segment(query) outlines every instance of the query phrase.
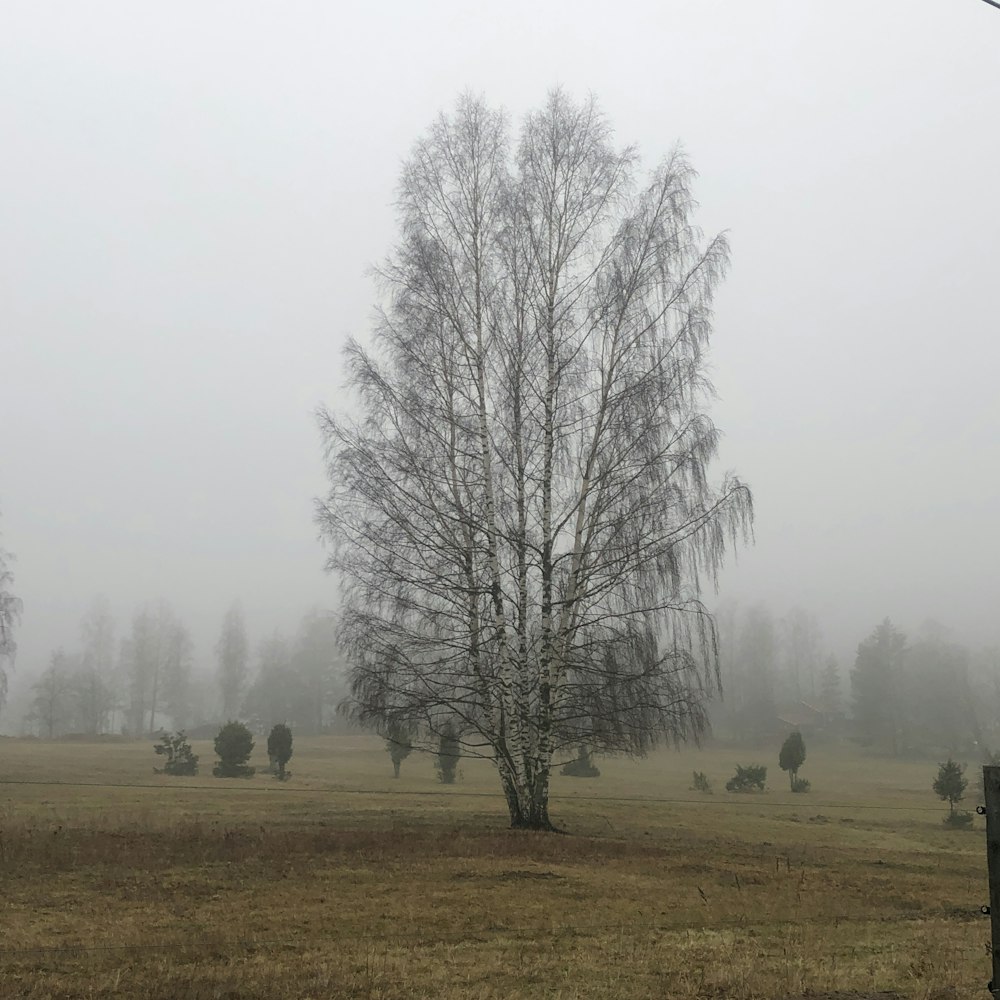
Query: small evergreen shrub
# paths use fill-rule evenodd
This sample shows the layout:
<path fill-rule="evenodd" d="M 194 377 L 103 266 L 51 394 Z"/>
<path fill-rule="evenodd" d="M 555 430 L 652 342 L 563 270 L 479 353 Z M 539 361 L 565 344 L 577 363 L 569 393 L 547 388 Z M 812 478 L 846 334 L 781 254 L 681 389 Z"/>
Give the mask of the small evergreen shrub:
<path fill-rule="evenodd" d="M 160 741 L 154 748 L 156 755 L 165 756 L 166 760 L 162 768 L 154 768 L 154 772 L 175 776 L 196 776 L 199 757 L 193 753 L 192 749 L 183 730 L 168 735 L 164 730 L 160 735 Z"/>
<path fill-rule="evenodd" d="M 804 741 L 800 732 L 794 731 L 786 738 L 779 752 L 779 767 L 789 774 L 790 786 L 792 791 L 805 791 L 808 786 L 801 788 L 796 787 L 799 782 L 798 771 L 806 759 L 806 751 Z"/>
<path fill-rule="evenodd" d="M 801 779 L 796 777 L 792 780 L 791 787 L 791 791 L 794 793 L 804 793 L 809 791 L 811 786 L 809 779 Z"/>
<path fill-rule="evenodd" d="M 256 769 L 247 765 L 254 746 L 253 738 L 249 729 L 241 722 L 229 721 L 220 730 L 214 741 L 215 752 L 220 759 L 213 769 L 213 776 L 224 778 L 251 777 Z"/>
<path fill-rule="evenodd" d="M 967 825 L 964 820 L 957 820 L 955 816 L 962 816 L 962 813 L 956 813 L 955 807 L 964 797 L 968 782 L 964 776 L 965 765 L 960 764 L 949 757 L 946 762 L 940 764 L 937 776 L 932 784 L 933 789 L 940 799 L 949 801 L 949 816 L 945 819 L 945 823 L 952 826 L 960 826 Z M 971 814 L 964 814 L 970 817 L 968 822 L 971 823 Z"/>
<path fill-rule="evenodd" d="M 409 728 L 402 723 L 394 721 L 388 724 L 386 731 L 385 746 L 393 765 L 394 779 L 399 777 L 401 764 L 412 752 L 413 748 Z"/>
<path fill-rule="evenodd" d="M 443 727 L 439 735 L 439 745 L 435 760 L 435 768 L 437 772 L 439 781 L 446 784 L 453 784 L 456 779 L 458 764 L 461 754 L 461 747 L 456 730 L 451 722 L 447 722 Z"/>
<path fill-rule="evenodd" d="M 767 767 L 763 765 L 749 765 L 745 767 L 737 765 L 736 773 L 726 784 L 726 790 L 730 792 L 748 793 L 754 791 L 764 791 L 767 772 Z"/>
<path fill-rule="evenodd" d="M 600 777 L 600 770 L 592 761 L 590 752 L 586 746 L 581 744 L 578 748 L 577 758 L 566 763 L 561 770 L 561 774 L 568 776 L 588 778 Z"/>
<path fill-rule="evenodd" d="M 691 789 L 692 790 L 707 794 L 712 794 L 713 790 L 710 781 L 704 772 L 694 771 L 693 774 Z"/>
<path fill-rule="evenodd" d="M 285 768 L 293 752 L 293 740 L 292 733 L 289 727 L 282 723 L 274 725 L 268 737 L 267 746 L 267 752 L 273 768 L 276 768 L 276 777 L 280 780 L 286 780 L 291 777 L 290 772 L 286 772 Z"/>

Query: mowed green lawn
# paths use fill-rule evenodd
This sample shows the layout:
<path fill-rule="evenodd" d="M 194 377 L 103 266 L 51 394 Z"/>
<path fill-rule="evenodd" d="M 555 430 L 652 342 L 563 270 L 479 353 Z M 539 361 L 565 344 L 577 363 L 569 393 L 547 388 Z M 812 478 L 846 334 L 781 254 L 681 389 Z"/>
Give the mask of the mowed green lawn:
<path fill-rule="evenodd" d="M 836 991 L 893 991 L 910 998 L 987 996 L 989 923 L 977 910 L 988 899 L 982 819 L 973 831 L 951 831 L 941 823 L 947 809 L 930 790 L 936 765 L 869 758 L 854 748 L 811 746 L 803 772 L 813 791 L 793 796 L 773 754 L 714 748 L 662 753 L 644 761 L 600 760 L 600 779 L 554 778 L 551 813 L 566 835 L 511 832 L 492 766 L 466 759 L 456 786 L 438 784 L 430 757 L 413 754 L 395 781 L 387 753 L 373 736 L 297 739 L 288 784 L 262 774 L 243 780 L 214 779 L 210 743 L 196 744 L 204 774 L 193 779 L 155 776 L 152 742 L 52 742 L 0 738 L 0 875 L 3 885 L 0 925 L 0 997 L 79 997 L 670 998 L 765 1000 Z M 729 795 L 723 788 L 736 763 L 767 763 L 770 789 L 762 795 Z M 706 772 L 716 788 L 712 796 L 689 791 L 692 769 Z M 978 769 L 972 766 L 968 807 L 978 804 Z"/>

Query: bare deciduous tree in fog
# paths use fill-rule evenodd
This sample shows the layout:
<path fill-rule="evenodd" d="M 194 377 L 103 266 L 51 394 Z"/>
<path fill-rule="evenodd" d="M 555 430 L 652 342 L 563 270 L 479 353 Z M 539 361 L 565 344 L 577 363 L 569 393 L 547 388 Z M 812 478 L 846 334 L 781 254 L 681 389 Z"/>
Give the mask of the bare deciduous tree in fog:
<path fill-rule="evenodd" d="M 70 679 L 73 708 L 71 716 L 73 731 L 94 735 L 108 731 L 115 700 L 115 694 L 113 688 L 94 668 L 83 661 Z"/>
<path fill-rule="evenodd" d="M 134 734 L 145 732 L 145 719 L 150 697 L 153 673 L 158 667 L 155 645 L 155 635 L 152 616 L 148 609 L 143 609 L 134 614 L 129 635 L 121 641 L 121 675 L 127 679 L 128 696 L 127 727 Z"/>
<path fill-rule="evenodd" d="M 0 546 L 0 709 L 5 704 L 8 684 L 7 669 L 13 662 L 17 647 L 14 630 L 19 622 L 23 603 L 9 589 L 14 579 L 10 566 L 13 556 Z"/>
<path fill-rule="evenodd" d="M 466 748 L 495 759 L 514 826 L 548 828 L 549 777 L 554 757 L 584 741 L 599 750 L 641 754 L 661 740 L 696 736 L 705 726 L 705 697 L 717 683 L 714 625 L 699 597 L 703 580 L 713 578 L 727 548 L 748 531 L 752 514 L 749 490 L 733 477 L 714 488 L 706 473 L 719 437 L 705 410 L 711 394 L 705 363 L 712 294 L 728 263 L 724 238 L 704 242 L 692 222 L 691 167 L 676 151 L 639 188 L 634 151 L 614 149 L 609 126 L 592 101 L 577 105 L 557 91 L 525 121 L 514 151 L 504 115 L 469 97 L 435 123 L 405 165 L 398 197 L 402 237 L 380 274 L 387 298 L 371 354 L 354 342 L 348 347 L 349 381 L 364 408 L 361 421 L 321 412 L 331 489 L 317 514 L 345 589 L 339 633 L 352 664 L 352 690 L 359 719 L 416 725 L 430 743 L 453 725 Z"/>
<path fill-rule="evenodd" d="M 302 618 L 294 640 L 290 641 L 278 632 L 258 645 L 256 675 L 243 703 L 244 716 L 260 731 L 267 732 L 275 723 L 286 723 L 302 734 L 321 732 L 334 711 L 338 698 L 337 651 L 332 618 L 311 611 Z"/>
<path fill-rule="evenodd" d="M 764 604 L 758 603 L 746 608 L 739 608 L 733 604 L 723 605 L 718 612 L 721 669 L 725 696 L 716 703 L 713 715 L 713 725 L 740 740 L 759 745 L 774 732 L 778 713 L 778 700 L 776 666 L 778 655 L 777 625 L 771 612 Z"/>
<path fill-rule="evenodd" d="M 260 641 L 257 648 L 257 670 L 255 678 L 248 691 L 243 706 L 243 714 L 258 731 L 266 731 L 278 722 L 287 722 L 294 719 L 292 659 L 291 645 L 286 637 L 276 630 L 272 635 Z"/>
<path fill-rule="evenodd" d="M 337 699 L 338 663 L 334 620 L 329 615 L 311 611 L 301 620 L 292 659 L 292 666 L 301 707 L 295 717 L 299 728 L 304 732 L 320 732 L 335 708 Z"/>
<path fill-rule="evenodd" d="M 820 670 L 822 631 L 814 615 L 800 608 L 793 608 L 781 621 L 781 637 L 783 668 L 788 689 L 786 694 L 796 700 L 816 698 L 817 693 L 817 676 Z"/>
<path fill-rule="evenodd" d="M 217 675 L 222 701 L 223 718 L 227 720 L 239 718 L 239 713 L 247 679 L 249 653 L 244 619 L 241 606 L 237 603 L 229 608 L 224 617 L 220 636 L 215 648 L 218 664 Z"/>
<path fill-rule="evenodd" d="M 176 620 L 171 620 L 167 626 L 164 641 L 163 702 L 172 722 L 173 729 L 185 729 L 190 726 L 193 714 L 191 691 L 191 677 L 194 643 L 185 625 Z"/>
<path fill-rule="evenodd" d="M 78 667 L 79 659 L 60 649 L 53 653 L 49 665 L 32 686 L 33 695 L 30 710 L 25 721 L 33 725 L 39 736 L 50 740 L 66 731 L 73 710 L 72 701 L 72 678 Z"/>
<path fill-rule="evenodd" d="M 143 608 L 134 617 L 130 636 L 122 644 L 123 672 L 129 680 L 129 726 L 135 734 L 156 731 L 158 715 L 170 714 L 178 725 L 186 724 L 190 709 L 189 698 L 191 641 L 185 628 L 176 618 L 167 603 L 160 600 L 155 609 Z"/>
<path fill-rule="evenodd" d="M 81 622 L 81 637 L 83 641 L 82 664 L 74 685 L 80 732 L 93 734 L 105 732 L 110 728 L 113 714 L 117 708 L 115 692 L 115 623 L 107 598 L 97 597 Z"/>

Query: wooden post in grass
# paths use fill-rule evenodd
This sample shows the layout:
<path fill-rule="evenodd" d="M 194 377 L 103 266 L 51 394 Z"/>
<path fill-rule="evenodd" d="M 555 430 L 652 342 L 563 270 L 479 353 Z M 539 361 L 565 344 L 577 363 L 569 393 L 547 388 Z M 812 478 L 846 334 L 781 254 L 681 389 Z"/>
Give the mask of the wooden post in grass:
<path fill-rule="evenodd" d="M 992 978 L 988 987 L 991 993 L 996 997 L 1000 991 L 1000 766 L 987 765 L 983 767 L 987 845 L 987 854 L 989 889 L 989 910 L 991 921 Z"/>

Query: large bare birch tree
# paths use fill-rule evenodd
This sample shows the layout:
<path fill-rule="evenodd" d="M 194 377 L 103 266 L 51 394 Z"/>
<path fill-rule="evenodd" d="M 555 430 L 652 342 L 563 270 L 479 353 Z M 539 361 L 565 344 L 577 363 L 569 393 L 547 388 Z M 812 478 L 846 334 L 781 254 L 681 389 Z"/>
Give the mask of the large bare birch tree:
<path fill-rule="evenodd" d="M 718 679 L 714 625 L 700 598 L 702 584 L 713 579 L 727 548 L 749 532 L 752 513 L 749 490 L 733 477 L 712 486 L 707 473 L 719 436 L 705 410 L 711 395 L 705 360 L 712 294 L 728 263 L 724 237 L 704 241 L 692 222 L 691 169 L 681 152 L 672 153 L 640 186 L 634 150 L 614 148 L 608 124 L 592 99 L 579 105 L 557 90 L 525 120 L 514 148 L 504 114 L 469 96 L 436 121 L 406 161 L 399 190 L 400 240 L 378 274 L 385 297 L 369 350 L 353 342 L 347 347 L 348 383 L 359 399 L 360 416 L 320 411 L 331 488 L 317 514 L 330 548 L 328 565 L 345 587 L 338 634 L 351 663 L 352 708 L 361 721 L 408 727 L 432 745 L 449 726 L 460 732 L 464 751 L 495 759 L 514 827 L 547 828 L 550 769 L 583 742 L 600 751 L 642 754 L 660 741 L 696 737 L 706 725 L 705 702 Z"/>

